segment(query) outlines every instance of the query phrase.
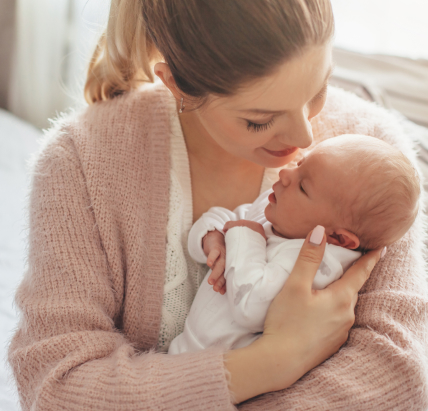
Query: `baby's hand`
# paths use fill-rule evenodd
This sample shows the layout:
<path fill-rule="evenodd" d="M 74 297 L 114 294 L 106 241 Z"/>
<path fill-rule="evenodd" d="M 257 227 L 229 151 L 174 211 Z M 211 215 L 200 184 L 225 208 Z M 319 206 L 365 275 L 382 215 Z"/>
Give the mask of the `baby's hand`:
<path fill-rule="evenodd" d="M 207 256 L 207 264 L 212 270 L 212 271 L 208 279 L 208 283 L 213 286 L 213 290 L 224 295 L 226 291 L 226 281 L 224 277 L 225 261 L 225 255 L 226 253 L 224 235 L 218 231 L 214 230 L 207 233 L 207 235 L 203 238 L 202 243 L 204 252 Z"/>
<path fill-rule="evenodd" d="M 240 220 L 236 221 L 230 221 L 225 224 L 223 230 L 225 234 L 230 229 L 234 227 L 247 227 L 260 234 L 267 240 L 264 229 L 262 225 L 256 222 L 247 220 Z"/>

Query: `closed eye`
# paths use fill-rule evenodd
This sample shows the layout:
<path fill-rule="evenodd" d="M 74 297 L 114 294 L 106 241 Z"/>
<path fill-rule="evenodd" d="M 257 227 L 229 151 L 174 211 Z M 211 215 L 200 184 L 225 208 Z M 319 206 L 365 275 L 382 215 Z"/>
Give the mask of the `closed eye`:
<path fill-rule="evenodd" d="M 258 123 L 250 122 L 252 121 L 247 120 L 247 130 L 253 132 L 265 131 L 266 130 L 271 127 L 274 122 L 274 118 L 271 119 L 271 120 L 267 122 L 262 124 Z"/>
<path fill-rule="evenodd" d="M 328 84 L 327 82 L 324 86 L 316 96 L 311 100 L 310 104 L 314 104 L 318 101 L 322 99 L 327 95 L 328 88 Z"/>
<path fill-rule="evenodd" d="M 302 183 L 300 183 L 300 189 L 306 196 L 307 194 L 304 189 L 302 185 Z"/>

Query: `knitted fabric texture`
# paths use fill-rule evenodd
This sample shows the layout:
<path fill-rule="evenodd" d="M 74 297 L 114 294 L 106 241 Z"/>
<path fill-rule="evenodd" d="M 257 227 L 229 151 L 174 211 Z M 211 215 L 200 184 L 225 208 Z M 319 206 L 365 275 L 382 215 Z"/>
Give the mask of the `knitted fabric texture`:
<path fill-rule="evenodd" d="M 15 375 L 23 410 L 199 410 L 203 409 L 234 410 L 229 394 L 222 352 L 218 348 L 174 356 L 154 352 L 159 338 L 164 293 L 170 174 L 169 141 L 168 92 L 162 85 L 152 85 L 108 101 L 95 104 L 80 113 L 60 120 L 50 131 L 34 169 L 29 211 L 30 220 L 28 270 L 17 292 L 16 301 L 21 313 L 21 321 L 9 348 L 9 360 Z M 421 410 L 428 407 L 427 395 L 426 332 L 427 290 L 423 254 L 424 218 L 421 213 L 410 232 L 401 240 L 389 248 L 386 256 L 377 266 L 363 288 L 356 309 L 356 321 L 346 345 L 331 358 L 304 376 L 288 389 L 256 397 L 240 405 L 241 410 L 391 410 Z M 381 138 L 399 147 L 415 162 L 412 145 L 391 115 L 342 91 L 332 89 L 325 109 L 313 122 L 315 137 L 330 137 L 344 133 L 363 133 Z"/>

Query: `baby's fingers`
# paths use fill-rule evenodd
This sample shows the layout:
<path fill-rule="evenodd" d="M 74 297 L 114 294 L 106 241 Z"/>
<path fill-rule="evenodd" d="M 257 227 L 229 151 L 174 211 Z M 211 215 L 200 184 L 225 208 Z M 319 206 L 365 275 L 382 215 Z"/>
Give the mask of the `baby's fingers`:
<path fill-rule="evenodd" d="M 208 283 L 213 286 L 223 274 L 224 272 L 225 266 L 225 262 L 224 258 L 218 258 L 215 263 L 211 273 L 208 279 Z"/>
<path fill-rule="evenodd" d="M 208 257 L 207 258 L 207 265 L 212 269 L 215 262 L 220 255 L 220 250 L 217 248 L 213 248 L 209 253 Z"/>
<path fill-rule="evenodd" d="M 223 274 L 220 277 L 215 284 L 213 288 L 215 292 L 221 292 L 223 287 L 225 288 L 225 285 L 226 281 Z"/>

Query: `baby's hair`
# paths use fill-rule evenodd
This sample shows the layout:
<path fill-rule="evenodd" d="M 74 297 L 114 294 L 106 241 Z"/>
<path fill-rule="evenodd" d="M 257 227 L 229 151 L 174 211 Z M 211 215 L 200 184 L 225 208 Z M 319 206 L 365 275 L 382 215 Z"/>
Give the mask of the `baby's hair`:
<path fill-rule="evenodd" d="M 168 65 L 179 89 L 189 97 L 200 100 L 201 104 L 208 95 L 232 95 L 245 83 L 268 75 L 276 70 L 280 64 L 303 52 L 307 47 L 326 44 L 334 35 L 334 21 L 330 0 L 112 0 L 107 30 L 101 37 L 90 63 L 85 89 L 85 98 L 89 104 L 102 100 L 106 100 L 136 88 L 143 82 L 153 82 L 154 77 L 151 66 L 154 62 L 164 60 Z"/>
<path fill-rule="evenodd" d="M 366 183 L 364 187 L 353 200 L 350 207 L 350 216 L 351 220 L 349 229 L 359 237 L 361 251 L 370 250 L 389 245 L 401 238 L 409 229 L 417 217 L 420 192 L 420 180 L 417 172 L 408 158 L 398 149 L 376 138 L 358 135 L 353 137 L 354 144 L 361 144 L 360 153 L 354 161 L 355 166 L 354 171 L 361 181 Z"/>

